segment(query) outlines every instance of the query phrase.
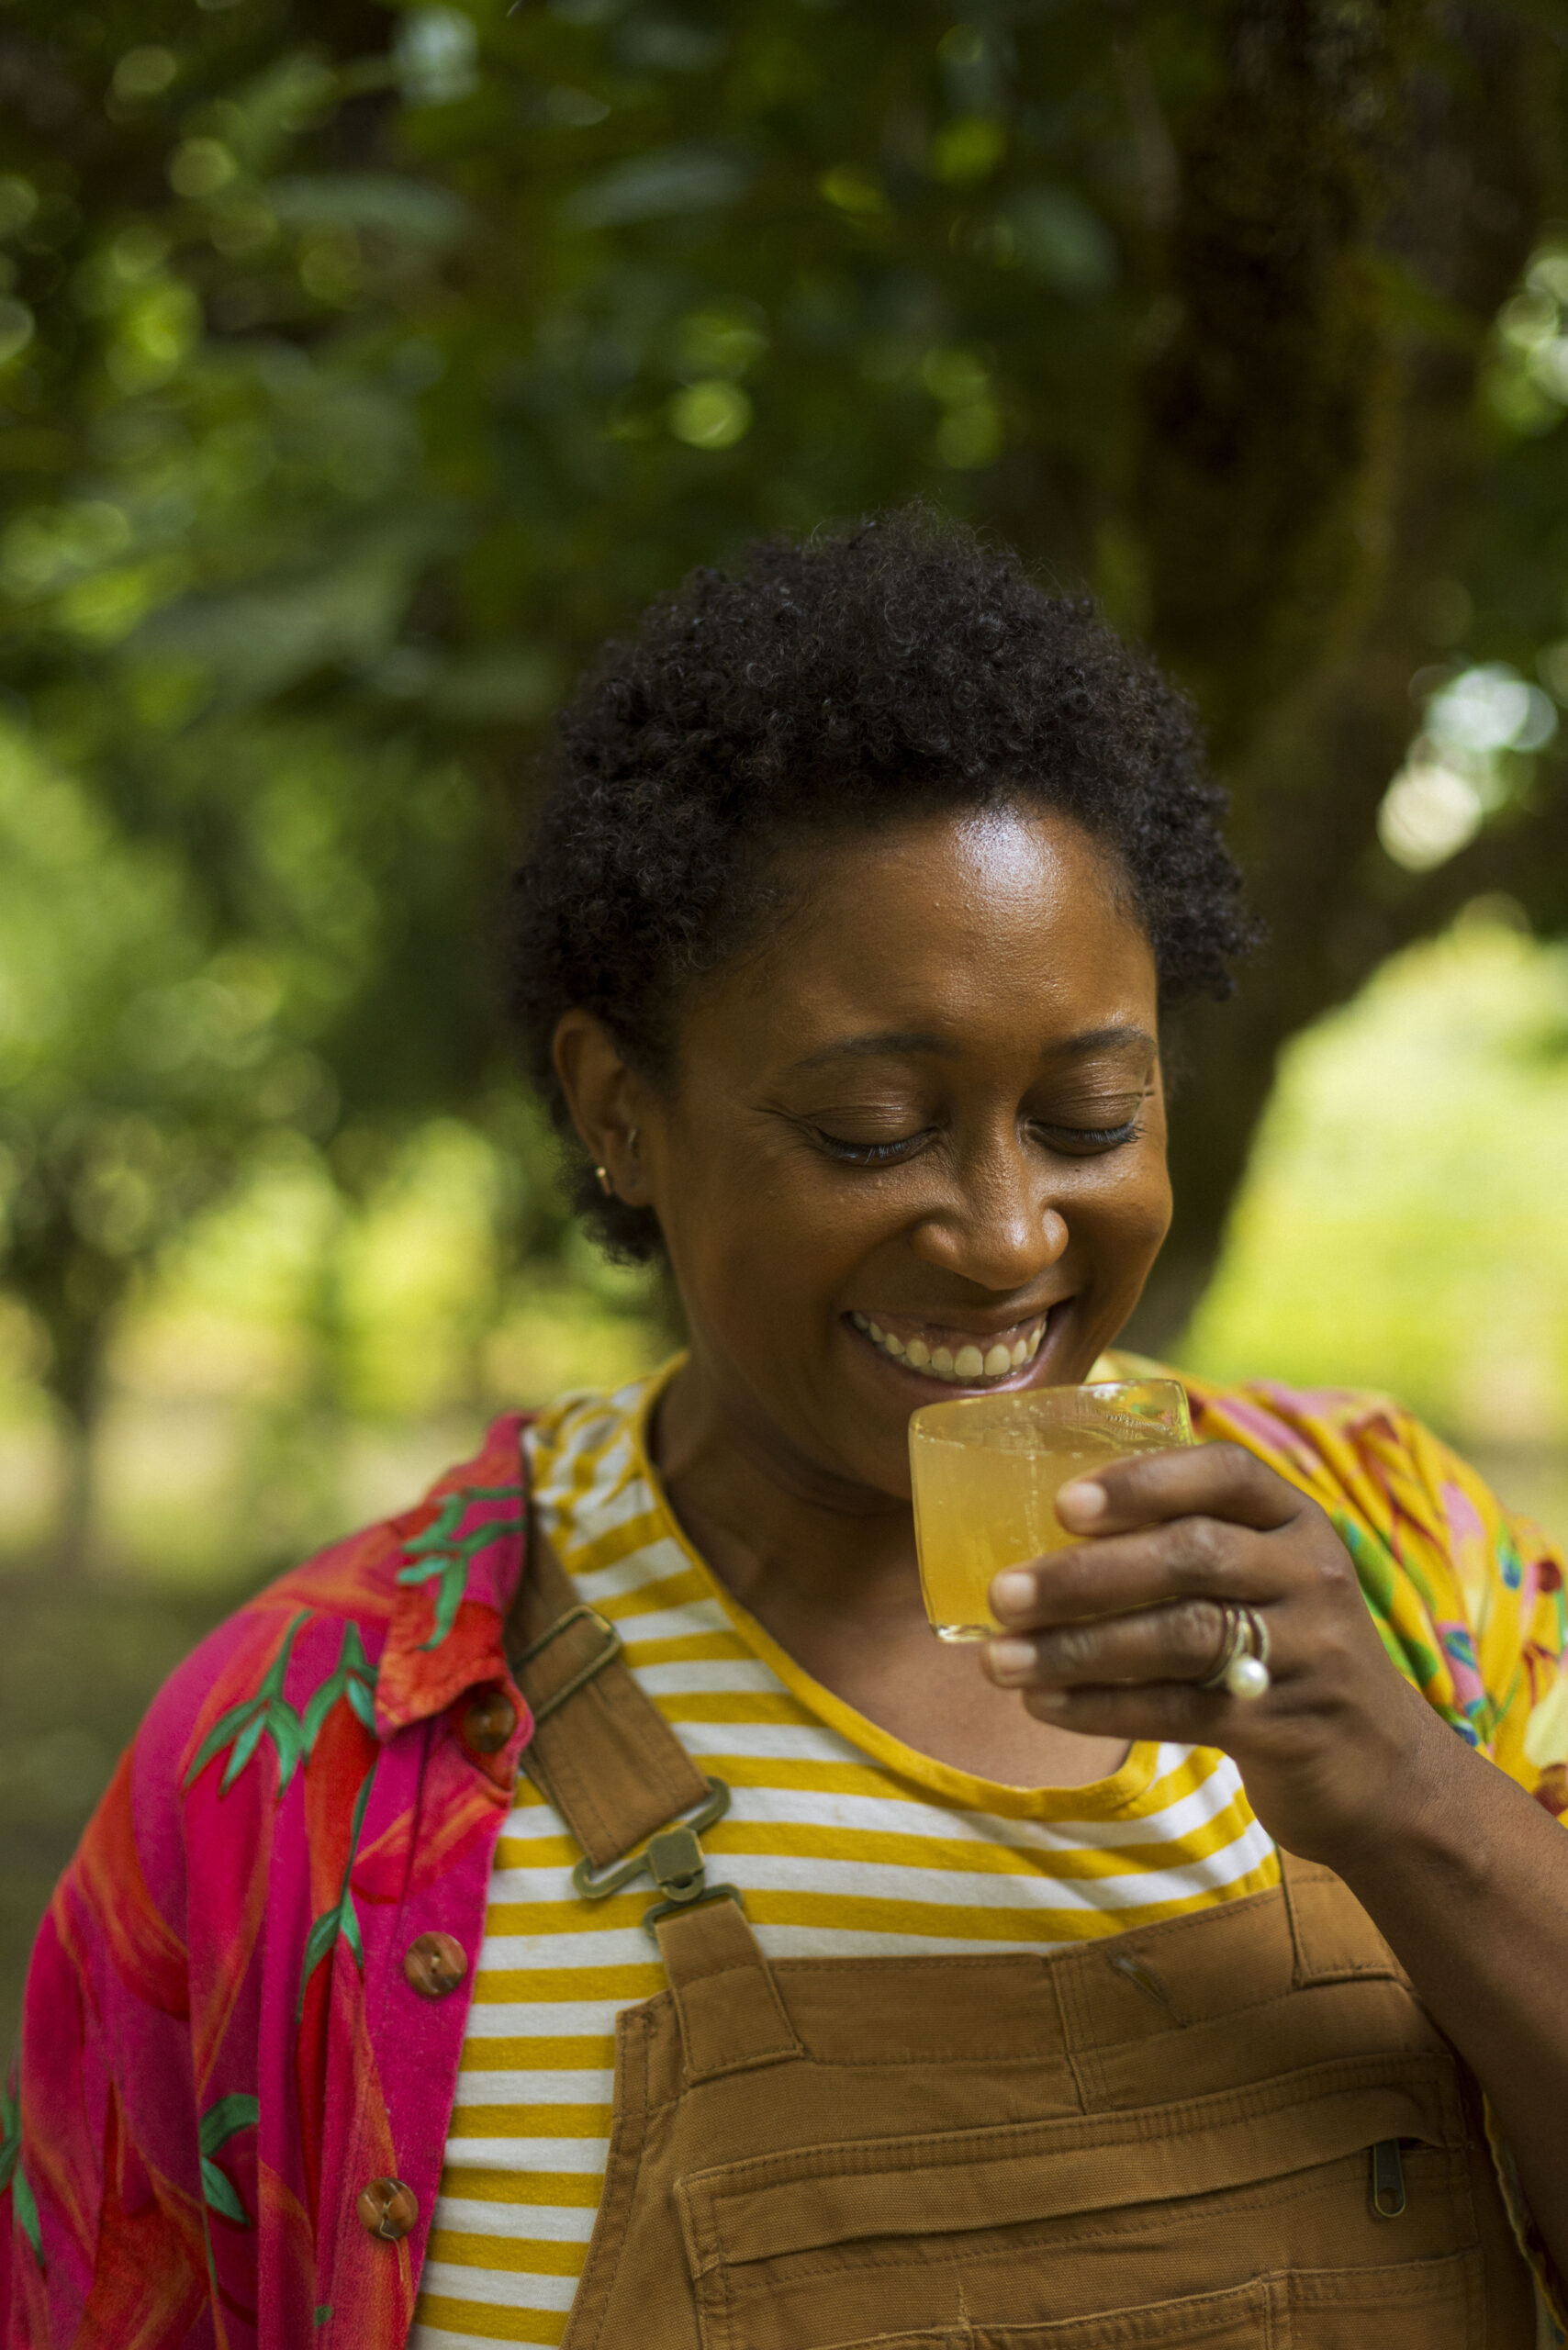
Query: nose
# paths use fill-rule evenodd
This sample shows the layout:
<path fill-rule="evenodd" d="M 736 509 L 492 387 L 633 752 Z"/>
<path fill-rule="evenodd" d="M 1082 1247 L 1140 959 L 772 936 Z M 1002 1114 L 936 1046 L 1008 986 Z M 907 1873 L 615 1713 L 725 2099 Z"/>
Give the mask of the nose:
<path fill-rule="evenodd" d="M 987 1291 L 1003 1293 L 1027 1287 L 1059 1259 L 1069 1241 L 1067 1222 L 1049 1199 L 1047 1173 L 1021 1137 L 1010 1137 L 959 1170 L 951 1197 L 922 1216 L 912 1236 L 912 1247 L 921 1260 Z"/>

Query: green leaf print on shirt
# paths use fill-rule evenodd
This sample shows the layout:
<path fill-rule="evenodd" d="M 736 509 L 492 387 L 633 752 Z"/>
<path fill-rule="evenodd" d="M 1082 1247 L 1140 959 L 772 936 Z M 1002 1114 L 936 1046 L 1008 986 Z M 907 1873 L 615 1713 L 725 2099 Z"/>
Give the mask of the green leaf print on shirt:
<path fill-rule="evenodd" d="M 312 1611 L 306 1609 L 297 1614 L 287 1628 L 281 1649 L 254 1696 L 230 1708 L 212 1728 L 186 1773 L 185 1785 L 189 1788 L 207 1764 L 230 1740 L 233 1750 L 220 1783 L 220 1793 L 227 1793 L 252 1756 L 263 1735 L 272 1739 L 279 1761 L 278 1796 L 284 1794 L 307 1750 L 300 1718 L 282 1695 L 292 1647 L 299 1630 Z"/>
<path fill-rule="evenodd" d="M 200 2119 L 198 2136 L 204 2198 L 207 2206 L 240 2226 L 249 2228 L 252 2221 L 233 2183 L 212 2157 L 237 2134 L 258 2122 L 259 2100 L 252 2095 L 234 2092 L 218 2100 Z"/>
<path fill-rule="evenodd" d="M 364 1960 L 362 1938 L 353 1897 L 351 1878 L 375 1767 L 373 1762 L 362 1784 L 353 1814 L 349 1849 L 337 1902 L 315 1919 L 308 1937 L 304 1954 L 296 2020 L 302 2019 L 307 1990 L 316 1968 L 330 1954 L 340 1935 L 347 1943 L 363 1975 Z"/>
<path fill-rule="evenodd" d="M 473 1556 L 497 1539 L 526 1530 L 523 1517 L 500 1522 L 487 1521 L 464 1533 L 458 1532 L 471 1505 L 479 1501 L 521 1498 L 523 1488 L 520 1483 L 490 1488 L 466 1487 L 444 1496 L 432 1523 L 404 1546 L 410 1562 L 400 1570 L 396 1580 L 408 1586 L 438 1579 L 434 1627 L 431 1639 L 420 1645 L 427 1650 L 437 1647 L 450 1633 L 466 1586 Z"/>
<path fill-rule="evenodd" d="M 374 1736 L 376 1671 L 370 1665 L 357 1625 L 351 1620 L 345 1626 L 337 1665 L 331 1675 L 320 1684 L 305 1707 L 301 1724 L 304 1755 L 308 1761 L 327 1716 L 340 1697 L 345 1697 L 363 1727 Z"/>
<path fill-rule="evenodd" d="M 46 2270 L 37 2202 L 21 2160 L 21 2130 L 18 2084 L 15 2079 L 0 2092 L 0 2195 L 11 2188 L 15 2217 L 27 2238 L 40 2273 Z"/>

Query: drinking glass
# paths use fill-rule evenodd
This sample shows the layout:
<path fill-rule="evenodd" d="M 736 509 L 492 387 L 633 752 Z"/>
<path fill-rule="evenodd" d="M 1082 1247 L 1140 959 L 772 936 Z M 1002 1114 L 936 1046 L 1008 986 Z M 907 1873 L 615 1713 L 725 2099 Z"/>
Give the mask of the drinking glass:
<path fill-rule="evenodd" d="M 938 1638 L 950 1641 L 984 1639 L 1001 1632 L 989 1608 L 988 1587 L 996 1573 L 1081 1539 L 1063 1528 L 1055 1513 L 1055 1497 L 1062 1485 L 1118 1458 L 1193 1443 L 1186 1393 L 1174 1379 L 1147 1379 L 952 1399 L 924 1406 L 913 1414 L 909 1430 L 919 1567 L 926 1612 Z"/>

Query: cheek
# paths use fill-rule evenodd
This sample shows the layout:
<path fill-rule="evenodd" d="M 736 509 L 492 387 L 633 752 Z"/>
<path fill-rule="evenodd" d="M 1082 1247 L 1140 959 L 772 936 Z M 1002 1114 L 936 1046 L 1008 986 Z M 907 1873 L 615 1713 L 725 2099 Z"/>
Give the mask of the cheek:
<path fill-rule="evenodd" d="M 845 1237 L 837 1219 L 822 1214 L 812 1185 L 778 1152 L 749 1146 L 728 1125 L 689 1118 L 673 1135 L 660 1212 L 678 1279 L 689 1304 L 707 1319 L 734 1330 L 761 1318 L 769 1326 L 794 1303 L 801 1305 L 830 1273 Z"/>
<path fill-rule="evenodd" d="M 1062 1203 L 1070 1234 L 1076 1225 L 1081 1237 L 1092 1247 L 1098 1243 L 1112 1259 L 1140 1278 L 1164 1239 L 1171 1221 L 1173 1202 L 1163 1147 L 1151 1137 L 1141 1148 L 1137 1164 L 1119 1169 L 1115 1178 L 1073 1203 Z"/>

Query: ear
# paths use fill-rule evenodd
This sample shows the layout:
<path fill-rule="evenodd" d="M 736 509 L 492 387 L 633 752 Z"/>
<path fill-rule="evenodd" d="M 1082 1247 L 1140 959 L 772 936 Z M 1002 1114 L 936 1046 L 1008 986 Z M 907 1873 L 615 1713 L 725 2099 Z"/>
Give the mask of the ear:
<path fill-rule="evenodd" d="M 552 1043 L 552 1058 L 576 1129 L 595 1165 L 607 1170 L 610 1189 L 628 1204 L 646 1205 L 649 1192 L 636 1146 L 640 1109 L 646 1099 L 647 1086 L 629 1066 L 610 1029 L 594 1013 L 574 1007 L 558 1023 Z"/>

